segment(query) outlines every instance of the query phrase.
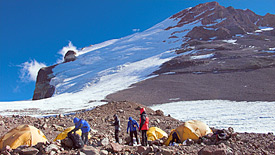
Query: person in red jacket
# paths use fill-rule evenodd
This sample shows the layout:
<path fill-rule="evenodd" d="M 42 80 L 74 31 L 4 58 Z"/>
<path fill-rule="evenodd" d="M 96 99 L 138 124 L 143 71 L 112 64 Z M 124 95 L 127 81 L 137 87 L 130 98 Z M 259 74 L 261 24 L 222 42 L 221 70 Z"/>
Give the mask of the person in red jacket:
<path fill-rule="evenodd" d="M 147 115 L 145 111 L 145 108 L 141 108 L 140 111 L 140 116 L 141 114 L 140 121 L 139 132 L 141 129 L 142 135 L 142 140 L 141 144 L 144 146 L 147 146 L 148 143 L 147 138 L 147 130 L 149 130 L 149 117 L 148 119 Z"/>

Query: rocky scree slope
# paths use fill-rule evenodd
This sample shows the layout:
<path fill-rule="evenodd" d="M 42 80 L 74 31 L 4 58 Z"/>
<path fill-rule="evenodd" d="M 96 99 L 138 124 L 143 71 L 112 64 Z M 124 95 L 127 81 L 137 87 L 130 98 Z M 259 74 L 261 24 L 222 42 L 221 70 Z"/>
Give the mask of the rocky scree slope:
<path fill-rule="evenodd" d="M 130 116 L 139 121 L 139 109 L 144 106 L 150 120 L 150 127 L 155 126 L 160 128 L 169 134 L 170 130 L 184 123 L 171 117 L 163 115 L 162 111 L 155 111 L 143 105 L 131 102 L 122 101 L 120 102 L 111 102 L 105 105 L 100 106 L 90 111 L 79 111 L 71 115 L 61 115 L 52 117 L 38 118 L 24 116 L 0 117 L 0 136 L 2 136 L 14 127 L 24 124 L 32 125 L 40 129 L 45 135 L 50 142 L 46 144 L 41 144 L 31 147 L 25 147 L 23 146 L 15 150 L 12 150 L 7 147 L 3 149 L 1 153 L 6 154 L 25 154 L 23 153 L 41 154 L 45 153 L 52 154 L 79 154 L 83 153 L 90 154 L 88 153 L 101 154 L 139 154 L 204 154 L 211 153 L 234 154 L 274 154 L 275 146 L 275 136 L 271 133 L 267 134 L 247 133 L 235 133 L 231 139 L 227 141 L 222 141 L 216 144 L 206 142 L 198 144 L 200 143 L 191 142 L 186 145 L 172 146 L 161 146 L 162 140 L 152 143 L 151 146 L 146 147 L 140 146 L 128 146 L 129 138 L 129 134 L 126 133 L 127 123 Z M 72 118 L 77 117 L 87 120 L 91 126 L 92 130 L 91 133 L 92 137 L 90 140 L 90 145 L 81 149 L 72 149 L 65 147 L 58 141 L 53 143 L 53 139 L 64 129 L 73 125 Z M 121 144 L 114 144 L 114 126 L 111 125 L 113 114 L 118 114 L 121 122 L 121 130 L 120 134 Z M 141 135 L 139 132 L 139 138 Z"/>

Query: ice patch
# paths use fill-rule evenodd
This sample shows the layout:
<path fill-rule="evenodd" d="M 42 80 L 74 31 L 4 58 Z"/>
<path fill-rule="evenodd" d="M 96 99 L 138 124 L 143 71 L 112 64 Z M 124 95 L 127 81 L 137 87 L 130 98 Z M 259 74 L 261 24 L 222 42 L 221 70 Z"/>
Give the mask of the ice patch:
<path fill-rule="evenodd" d="M 212 53 L 210 54 L 200 55 L 196 56 L 192 56 L 189 58 L 194 60 L 195 59 L 204 59 L 211 58 L 215 55 Z"/>
<path fill-rule="evenodd" d="M 264 52 L 271 53 L 275 53 L 275 51 L 261 51 Z"/>
<path fill-rule="evenodd" d="M 199 14 L 193 17 L 196 18 L 200 16 L 206 12 L 208 10 L 204 11 Z"/>
<path fill-rule="evenodd" d="M 206 26 L 210 27 L 208 26 L 213 26 L 220 23 L 228 18 L 223 18 L 221 19 L 216 19 L 214 22 L 214 23 L 206 25 Z"/>
<path fill-rule="evenodd" d="M 259 30 L 254 31 L 258 33 L 259 32 L 267 31 L 271 31 L 275 28 L 271 27 L 258 27 L 261 29 Z"/>
<path fill-rule="evenodd" d="M 167 73 L 163 73 L 161 74 L 167 75 L 171 75 L 177 73 L 175 72 L 165 72 Z"/>
<path fill-rule="evenodd" d="M 211 40 L 217 39 L 217 36 L 209 38 Z"/>
<path fill-rule="evenodd" d="M 235 37 L 244 37 L 244 35 L 240 34 L 236 34 Z"/>
<path fill-rule="evenodd" d="M 275 102 L 239 102 L 223 100 L 204 100 L 200 101 L 183 101 L 163 104 L 161 105 L 156 105 L 151 107 L 154 111 L 159 109 L 163 111 L 165 115 L 169 114 L 173 117 L 180 120 L 184 121 L 193 120 L 199 120 L 204 122 L 212 127 L 223 129 L 224 128 L 233 127 L 235 131 L 240 132 L 251 132 L 264 133 L 271 132 L 275 133 L 275 115 L 274 111 L 275 107 Z"/>
<path fill-rule="evenodd" d="M 228 43 L 233 44 L 237 44 L 235 42 L 238 40 L 229 39 L 231 40 L 224 40 L 222 41 Z"/>
<path fill-rule="evenodd" d="M 171 98 L 168 100 L 172 101 L 176 101 L 181 99 L 179 98 Z"/>

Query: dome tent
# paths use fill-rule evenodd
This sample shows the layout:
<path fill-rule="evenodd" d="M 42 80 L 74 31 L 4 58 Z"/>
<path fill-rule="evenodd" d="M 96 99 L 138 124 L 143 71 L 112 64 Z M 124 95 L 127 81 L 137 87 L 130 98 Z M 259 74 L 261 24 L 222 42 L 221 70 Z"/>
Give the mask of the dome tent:
<path fill-rule="evenodd" d="M 57 136 L 54 140 L 54 141 L 58 140 L 62 140 L 66 138 L 68 133 L 76 127 L 74 126 L 70 126 L 72 127 L 69 127 L 59 134 Z M 80 129 L 75 132 L 79 135 L 83 134 L 82 133 L 81 129 Z M 88 137 L 89 140 L 91 138 L 91 134 L 89 132 Z"/>
<path fill-rule="evenodd" d="M 190 120 L 186 122 L 185 122 L 181 125 L 175 129 L 172 130 L 168 138 L 165 142 L 165 146 L 166 144 L 168 146 L 173 137 L 172 136 L 172 135 L 175 131 L 181 143 L 188 139 L 197 140 L 201 137 L 206 135 L 210 133 L 212 133 L 212 131 L 209 127 L 209 126 L 202 122 L 197 120 Z"/>
<path fill-rule="evenodd" d="M 148 131 L 147 132 L 147 137 L 148 141 L 152 141 L 165 137 L 167 138 L 168 136 L 168 134 L 164 131 L 161 129 L 157 127 L 150 127 Z"/>
<path fill-rule="evenodd" d="M 45 143 L 47 140 L 43 132 L 33 126 L 29 125 L 21 125 L 11 130 L 3 136 L 0 139 L 0 149 L 8 145 L 13 149 L 15 149 L 20 146 L 22 145 L 26 145 L 31 146 L 35 145 L 40 142 L 41 142 Z"/>

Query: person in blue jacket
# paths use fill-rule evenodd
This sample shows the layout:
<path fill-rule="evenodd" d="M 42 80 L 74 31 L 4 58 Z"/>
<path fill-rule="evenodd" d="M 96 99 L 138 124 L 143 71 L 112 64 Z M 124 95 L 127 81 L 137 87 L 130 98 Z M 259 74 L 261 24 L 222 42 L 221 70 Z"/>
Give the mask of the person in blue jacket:
<path fill-rule="evenodd" d="M 76 131 L 80 129 L 81 129 L 82 133 L 81 137 L 84 143 L 84 145 L 87 145 L 88 143 L 88 134 L 91 129 L 90 130 L 90 126 L 88 122 L 84 120 L 80 119 L 76 117 L 73 119 L 74 125 L 75 123 L 75 128 L 68 133 L 74 133 L 74 135 Z"/>
<path fill-rule="evenodd" d="M 130 133 L 131 143 L 133 146 L 133 135 L 135 135 L 137 143 L 138 144 L 139 144 L 139 140 L 137 136 L 137 130 L 139 127 L 139 126 L 136 120 L 135 120 L 131 117 L 129 117 L 129 119 L 127 128 L 127 132 L 128 134 L 130 128 Z"/>

